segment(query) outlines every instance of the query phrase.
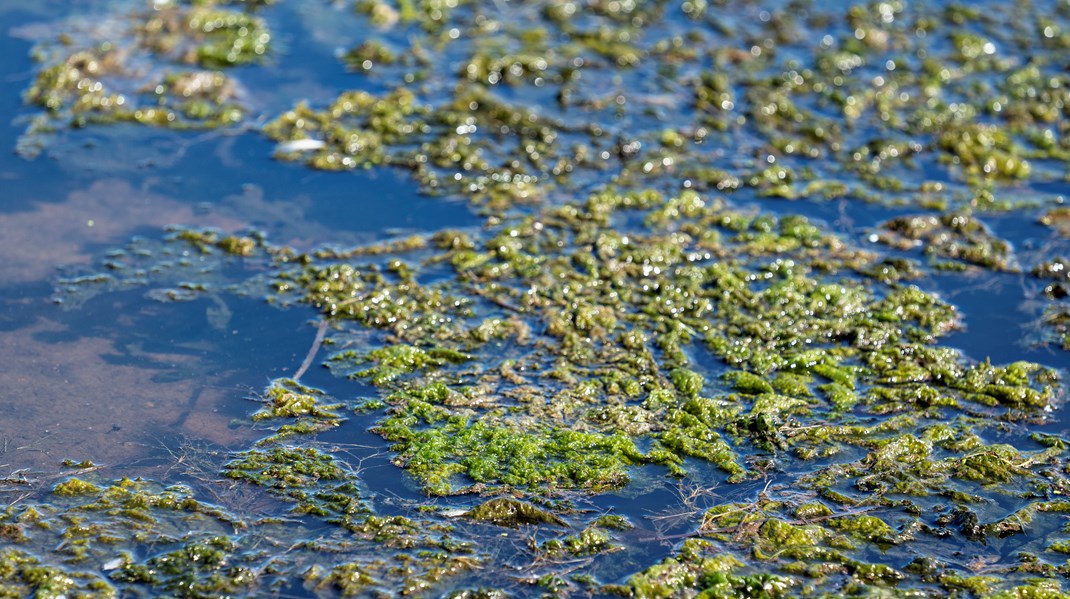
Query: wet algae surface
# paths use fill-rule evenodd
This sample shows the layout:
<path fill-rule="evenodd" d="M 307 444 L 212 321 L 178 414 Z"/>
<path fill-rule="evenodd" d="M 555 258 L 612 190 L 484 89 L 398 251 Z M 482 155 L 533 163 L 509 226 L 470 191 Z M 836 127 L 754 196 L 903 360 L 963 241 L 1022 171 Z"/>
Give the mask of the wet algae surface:
<path fill-rule="evenodd" d="M 113 345 L 107 363 L 159 372 L 149 380 L 189 395 L 152 434 L 117 454 L 104 443 L 64 446 L 62 437 L 4 449 L 0 499 L 0 596 L 77 597 L 163 596 L 726 597 L 849 596 L 1062 597 L 1070 592 L 1070 466 L 1064 400 L 1070 338 L 1070 169 L 1070 2 L 958 3 L 551 0 L 475 2 L 463 0 L 132 0 L 0 10 L 29 56 L 21 68 L 5 173 L 64 173 L 78 184 L 101 175 L 123 178 L 133 197 L 168 194 L 169 226 L 139 215 L 71 249 L 58 276 L 19 275 L 3 287 L 4 303 L 44 322 L 26 332 L 39 342 L 102 337 Z M 38 212 L 15 203 L 1 224 L 12 230 Z M 125 212 L 120 203 L 93 206 L 87 226 Z"/>

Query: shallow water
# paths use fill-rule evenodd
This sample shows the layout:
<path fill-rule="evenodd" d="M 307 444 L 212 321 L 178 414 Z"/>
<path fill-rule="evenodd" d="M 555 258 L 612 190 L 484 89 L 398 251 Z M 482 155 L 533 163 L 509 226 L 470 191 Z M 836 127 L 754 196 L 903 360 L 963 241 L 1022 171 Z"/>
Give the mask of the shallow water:
<path fill-rule="evenodd" d="M 371 563 L 394 550 L 387 537 L 354 536 L 325 517 L 287 512 L 290 501 L 269 490 L 220 478 L 223 465 L 275 431 L 273 424 L 250 420 L 271 381 L 295 375 L 313 347 L 313 367 L 300 381 L 343 402 L 346 422 L 301 441 L 329 455 L 358 479 L 361 498 L 376 515 L 409 517 L 449 542 L 472 543 L 479 565 L 415 590 L 417 594 L 444 595 L 456 589 L 499 588 L 516 595 L 607 593 L 596 584 L 627 584 L 631 576 L 677 554 L 686 539 L 706 536 L 747 560 L 743 532 L 729 542 L 706 531 L 705 511 L 728 503 L 760 502 L 768 491 L 782 498 L 817 497 L 799 486 L 801 460 L 738 445 L 762 474 L 731 485 L 717 466 L 694 457 L 683 458 L 688 477 L 668 477 L 662 465 L 632 466 L 628 483 L 603 493 L 569 492 L 544 497 L 518 486 L 510 492 L 567 516 L 573 530 L 540 525 L 511 529 L 456 518 L 502 489 L 441 497 L 429 496 L 427 484 L 398 467 L 390 442 L 370 430 L 385 417 L 382 409 L 353 413 L 360 400 L 388 395 L 368 382 L 333 376 L 319 365 L 338 347 L 316 348 L 320 315 L 307 305 L 274 306 L 258 277 L 274 275 L 267 261 L 210 263 L 191 246 L 173 260 L 204 261 L 209 291 L 180 302 L 166 296 L 197 270 L 148 275 L 145 286 L 129 281 L 67 293 L 64 280 L 99 271 L 108 259 L 132 263 L 165 253 L 168 225 L 233 232 L 260 230 L 271 243 L 301 252 L 324 246 L 344 248 L 447 229 L 490 231 L 496 210 L 474 206 L 456 194 L 426 195 L 405 169 L 382 167 L 328 173 L 271 158 L 276 145 L 256 130 L 301 99 L 320 107 L 351 85 L 379 94 L 390 87 L 384 79 L 358 78 L 336 61 L 336 53 L 363 40 L 343 2 L 286 2 L 264 9 L 279 44 L 269 66 L 238 67 L 251 111 L 245 125 L 216 131 L 181 132 L 124 124 L 58 130 L 33 159 L 14 153 L 35 110 L 19 97 L 36 76 L 31 43 L 63 28 L 64 15 L 119 15 L 131 2 L 24 3 L 0 0 L 0 79 L 6 83 L 0 98 L 0 149 L 0 177 L 4 191 L 0 212 L 0 352 L 5 364 L 0 409 L 0 504 L 12 511 L 32 502 L 78 508 L 50 494 L 56 483 L 71 475 L 63 460 L 94 462 L 86 476 L 102 486 L 125 477 L 189 486 L 197 500 L 235 515 L 165 534 L 126 548 L 126 564 L 140 563 L 191 539 L 236 533 L 227 564 L 256 563 L 264 582 L 227 591 L 237 594 L 332 595 L 346 590 L 319 574 L 349 560 Z M 1053 176 L 999 187 L 1000 192 L 1037 201 L 1031 208 L 983 215 L 990 232 L 1012 244 L 1022 272 L 926 270 L 914 284 L 955 306 L 963 325 L 939 341 L 976 361 L 1032 361 L 1065 373 L 1070 358 L 1037 323 L 1047 304 L 1040 293 L 1045 283 L 1027 274 L 1032 265 L 1070 250 L 1068 239 L 1037 223 L 1038 213 L 1070 193 L 1070 183 Z M 854 542 L 854 559 L 902 568 L 918 555 L 932 556 L 957 572 L 1007 572 L 1020 552 L 1042 553 L 1056 567 L 1050 545 L 1063 537 L 1054 513 L 1036 516 L 1036 535 L 1020 534 L 969 545 L 964 551 L 938 533 L 914 543 Z M 731 200 L 737 207 L 785 216 L 799 213 L 851 244 L 889 257 L 923 258 L 916 249 L 894 250 L 871 241 L 882 222 L 924 209 L 843 198 L 825 201 L 769 199 L 745 190 Z M 578 532 L 597 515 L 623 515 L 635 527 L 613 533 L 611 550 L 552 557 L 542 544 Z M 613 121 L 616 136 L 653 130 L 684 102 L 668 75 L 639 89 L 652 108 Z M 984 498 L 973 506 L 981 522 L 994 522 L 1038 499 L 1058 499 L 1063 487 L 1027 490 L 1028 483 L 1015 479 L 1016 494 L 1000 495 L 977 481 L 962 486 Z M 1042 446 L 1029 435 L 1041 431 L 1065 438 L 1066 416 L 1056 400 L 1053 412 L 985 431 L 984 441 L 1034 452 Z M 719 377 L 734 368 L 697 342 L 685 350 L 714 392 L 731 390 Z M 551 203 L 593 190 L 627 162 L 624 158 L 560 184 Z M 112 578 L 125 594 L 213 595 L 203 590 Z M 418 580 L 427 566 L 395 558 L 416 576 L 391 572 L 359 592 Z M 809 470 L 864 459 L 869 449 L 855 446 L 807 463 Z M 58 551 L 56 561 L 37 540 L 22 545 L 45 562 L 75 571 L 86 566 Z M 966 188 L 944 165 L 925 164 L 924 178 Z M 328 339 L 382 345 L 380 339 L 339 326 Z M 748 152 L 766 151 L 752 130 L 726 134 Z M 897 524 L 907 521 L 892 502 L 863 507 Z M 930 516 L 947 507 L 940 497 L 912 497 Z M 293 550 L 293 561 L 271 571 L 262 556 Z M 540 92 L 510 87 L 501 97 L 534 102 Z M 580 94 L 623 85 L 604 73 Z M 728 163 L 752 164 L 757 156 L 728 156 L 722 147 L 710 151 Z M 111 571 L 94 552 L 86 570 L 108 577 Z M 904 584 L 938 594 L 935 578 Z M 431 268 L 420 273 L 431 283 L 451 276 Z M 528 8 L 515 14 L 517 24 L 540 19 Z M 867 425 L 884 421 L 859 409 L 856 421 Z M 745 572 L 775 572 L 766 562 L 756 561 Z M 380 34 L 396 45 L 404 31 Z M 1066 457 L 1055 457 L 1051 467 L 1065 471 Z M 856 493 L 847 477 L 837 493 Z M 534 213 L 537 207 L 523 207 L 505 217 Z M 462 372 L 457 380 L 474 381 L 480 373 Z M 642 452 L 651 450 L 648 438 L 636 442 Z M 1037 163 L 1038 172 L 1066 167 Z M 447 90 L 446 84 L 431 80 L 427 88 Z"/>

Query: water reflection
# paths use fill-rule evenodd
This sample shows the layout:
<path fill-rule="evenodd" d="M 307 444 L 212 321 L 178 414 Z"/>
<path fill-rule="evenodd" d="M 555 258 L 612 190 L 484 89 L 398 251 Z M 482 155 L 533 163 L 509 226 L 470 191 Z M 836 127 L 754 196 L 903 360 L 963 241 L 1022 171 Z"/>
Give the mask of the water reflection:
<path fill-rule="evenodd" d="M 180 304 L 146 303 L 141 290 L 90 300 L 77 312 L 61 313 L 40 300 L 4 298 L 9 325 L 0 334 L 0 349 L 10 373 L 4 395 L 0 399 L 0 423 L 6 468 L 54 471 L 64 459 L 89 460 L 115 469 L 116 475 L 151 475 L 146 460 L 164 452 L 174 438 L 232 448 L 251 441 L 257 433 L 231 424 L 249 411 L 250 381 L 291 373 L 302 356 L 294 356 L 293 349 L 308 343 L 315 332 L 297 314 L 281 312 L 257 301 L 228 299 L 230 317 L 222 329 L 209 322 L 216 305 L 203 301 Z"/>
<path fill-rule="evenodd" d="M 305 311 L 282 312 L 257 300 L 216 293 L 185 303 L 150 302 L 142 288 L 88 298 L 78 311 L 63 312 L 47 303 L 47 282 L 57 264 L 76 271 L 102 249 L 121 245 L 133 234 L 159 237 L 163 225 L 264 230 L 274 242 L 306 249 L 326 240 L 349 246 L 405 231 L 477 226 L 478 222 L 461 203 L 421 198 L 407 175 L 383 169 L 349 173 L 316 173 L 271 161 L 272 144 L 245 130 L 211 133 L 157 132 L 123 125 L 60 137 L 41 160 L 27 164 L 12 156 L 0 160 L 0 177 L 11 184 L 14 196 L 0 208 L 0 248 L 8 258 L 0 266 L 0 352 L 11 375 L 0 399 L 0 461 L 5 471 L 28 471 L 49 480 L 64 459 L 92 459 L 108 469 L 106 477 L 135 476 L 190 481 L 217 504 L 245 512 L 282 511 L 266 490 L 215 480 L 230 449 L 245 449 L 267 430 L 234 423 L 254 409 L 248 399 L 272 378 L 294 373 L 315 333 Z M 768 477 L 736 485 L 706 488 L 674 483 L 661 467 L 636 467 L 630 484 L 615 494 L 571 500 L 560 509 L 581 520 L 609 511 L 627 517 L 636 527 L 617 536 L 623 545 L 605 557 L 574 560 L 603 581 L 616 581 L 665 557 L 702 526 L 706 508 L 734 501 L 753 503 L 766 496 L 793 497 L 799 472 L 784 472 L 770 462 Z M 986 276 L 983 282 L 967 273 L 936 273 L 916 282 L 962 307 L 966 328 L 948 339 L 974 358 L 1003 362 L 1030 357 L 1046 364 L 1066 365 L 1064 354 L 1034 352 L 1009 342 L 1037 316 L 1019 304 L 1024 292 L 1021 274 Z M 358 473 L 376 514 L 414 516 L 439 508 L 393 464 L 386 442 L 368 430 L 380 414 L 350 415 L 343 425 L 308 442 Z M 805 213 L 861 245 L 879 223 L 908 209 L 876 207 L 851 199 L 815 204 L 764 203 L 761 209 L 776 213 Z M 525 575 L 539 568 L 538 544 L 561 533 L 536 529 L 528 538 L 461 521 L 459 536 L 488 542 L 480 548 L 517 573 L 509 584 L 524 589 Z M 307 5 L 295 10 L 307 20 L 287 38 L 294 53 L 323 57 L 330 45 L 351 43 L 345 32 L 319 26 L 332 15 L 329 9 Z M 283 82 L 259 107 L 272 112 L 279 97 L 330 98 L 334 91 L 306 85 L 332 73 L 304 73 L 284 67 L 256 83 Z M 973 560 L 983 566 L 1024 549 L 1038 550 L 1041 540 L 1012 538 L 985 546 Z M 295 520 L 300 527 L 287 535 L 345 546 L 349 534 L 312 519 Z M 347 399 L 369 390 L 316 369 L 304 381 Z M 999 221 L 1002 236 L 1025 240 L 1037 235 L 1023 219 L 1010 216 Z M 728 367 L 703 348 L 689 354 L 713 381 Z M 995 520 L 1023 505 L 1015 498 L 977 507 L 981 520 Z M 928 550 L 949 563 L 974 569 L 950 542 L 932 542 Z M 909 557 L 872 544 L 861 550 L 865 559 L 902 565 Z M 688 459 L 692 480 L 722 480 L 725 476 L 710 464 Z M 856 447 L 808 466 L 862 460 L 870 448 Z M 1037 449 L 1010 427 L 990 441 Z M 13 60 L 8 79 L 24 84 L 29 65 Z M 471 496 L 448 500 L 453 511 L 469 508 L 483 499 Z M 14 145 L 18 126 L 0 134 L 0 144 Z M 898 253 L 924 261 L 924 247 Z M 1046 248 L 1027 248 L 1030 260 L 1048 253 Z M 4 40 L 7 45 L 25 50 L 25 43 Z"/>

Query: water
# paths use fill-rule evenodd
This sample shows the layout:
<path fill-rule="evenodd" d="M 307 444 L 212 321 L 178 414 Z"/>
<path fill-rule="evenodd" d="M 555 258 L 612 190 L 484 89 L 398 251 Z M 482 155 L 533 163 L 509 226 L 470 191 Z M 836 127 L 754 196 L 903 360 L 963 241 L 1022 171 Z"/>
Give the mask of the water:
<path fill-rule="evenodd" d="M 456 44 L 448 28 L 425 38 L 442 44 L 361 75 L 337 61 L 338 55 L 374 36 L 398 54 L 425 33 L 412 23 L 375 33 L 348 3 L 292 2 L 261 8 L 277 44 L 266 64 L 234 68 L 248 112 L 240 126 L 208 131 L 173 131 L 127 123 L 56 129 L 32 158 L 15 153 L 36 110 L 18 96 L 37 76 L 28 39 L 50 40 L 67 14 L 119 15 L 131 2 L 19 3 L 0 0 L 1 109 L 0 175 L 5 191 L 0 207 L 0 354 L 6 363 L 0 417 L 0 494 L 14 546 L 48 565 L 108 581 L 126 594 L 327 596 L 401 591 L 438 596 L 462 589 L 499 588 L 519 596 L 605 594 L 667 558 L 707 572 L 677 576 L 676 593 L 697 591 L 721 567 L 737 590 L 747 574 L 776 574 L 835 592 L 894 585 L 858 564 L 888 564 L 908 587 L 939 595 L 959 587 L 947 578 L 902 575 L 914 557 L 932 557 L 950 574 L 996 573 L 1014 586 L 1035 572 L 1057 585 L 1063 532 L 1055 511 L 1032 513 L 1023 533 L 998 528 L 1012 513 L 1062 498 L 1064 455 L 1040 456 L 1044 433 L 1065 438 L 1065 416 L 1056 400 L 1049 411 L 975 404 L 938 413 L 919 403 L 890 413 L 876 400 L 834 412 L 818 391 L 774 413 L 782 447 L 759 446 L 759 401 L 721 379 L 736 368 L 704 346 L 699 333 L 682 345 L 686 363 L 706 376 L 703 394 L 724 400 L 729 416 L 714 429 L 749 476 L 728 483 L 728 472 L 693 453 L 677 457 L 687 477 L 668 477 L 665 462 L 629 466 L 627 483 L 596 493 L 555 478 L 558 489 L 478 483 L 476 468 L 465 461 L 447 486 L 456 495 L 432 496 L 409 455 L 377 428 L 406 404 L 390 393 L 412 391 L 435 367 L 384 385 L 332 376 L 321 362 L 341 350 L 458 342 L 451 328 L 495 318 L 535 324 L 530 345 L 517 331 L 463 349 L 475 359 L 440 366 L 449 385 L 488 390 L 489 404 L 435 403 L 448 414 L 491 426 L 510 423 L 517 438 L 550 425 L 571 432 L 607 432 L 584 411 L 603 402 L 650 420 L 634 442 L 641 453 L 667 446 L 668 413 L 644 404 L 644 396 L 598 390 L 595 401 L 564 395 L 574 380 L 608 378 L 629 353 L 606 353 L 555 376 L 563 335 L 547 334 L 554 312 L 529 313 L 520 302 L 569 283 L 580 290 L 583 254 L 597 243 L 563 234 L 560 281 L 540 288 L 505 268 L 498 297 L 475 264 L 458 280 L 448 258 L 422 268 L 414 281 L 465 296 L 472 313 L 452 313 L 422 338 L 404 327 L 371 329 L 340 320 L 328 321 L 326 347 L 315 342 L 323 316 L 306 304 L 284 306 L 267 279 L 298 269 L 261 252 L 245 261 L 169 241 L 168 226 L 264 234 L 272 251 L 351 247 L 451 229 L 467 232 L 479 250 L 500 225 L 540 217 L 551 230 L 567 217 L 541 212 L 612 184 L 678 193 L 711 165 L 751 175 L 772 164 L 857 186 L 833 200 L 767 198 L 772 184 L 746 184 L 724 201 L 744 214 L 803 215 L 852 246 L 884 256 L 918 260 L 921 277 L 908 282 L 955 306 L 961 324 L 938 344 L 962 351 L 962 363 L 1031 361 L 1064 373 L 1070 360 L 1038 320 L 1054 303 L 1043 298 L 1031 266 L 1067 253 L 1067 240 L 1036 219 L 1070 190 L 1055 161 L 1034 160 L 1036 171 L 1026 182 L 987 182 L 1017 209 L 977 213 L 992 234 L 1011 243 L 1019 272 L 995 272 L 958 263 L 962 272 L 928 268 L 922 247 L 895 250 L 872 240 L 889 218 L 944 210 L 923 203 L 923 191 L 887 192 L 836 159 L 851 148 L 877 146 L 878 117 L 868 116 L 816 162 L 776 146 L 778 135 L 804 140 L 791 121 L 715 128 L 676 164 L 662 129 L 693 135 L 692 84 L 706 70 L 778 69 L 779 62 L 752 65 L 761 52 L 715 56 L 717 48 L 744 40 L 766 49 L 765 11 L 796 15 L 801 32 L 853 36 L 843 23 L 825 26 L 810 9 L 740 2 L 731 21 L 696 20 L 707 56 L 615 69 L 611 53 L 566 45 L 581 34 L 544 33 L 565 57 L 582 56 L 596 65 L 562 97 L 529 82 L 487 92 L 557 122 L 561 142 L 534 150 L 514 145 L 534 118 L 497 129 L 480 120 L 472 168 L 407 163 L 432 142 L 387 144 L 393 164 L 331 173 L 271 157 L 277 145 L 257 130 L 301 100 L 318 109 L 349 88 L 383 95 L 404 72 L 420 76 L 414 87 L 431 106 L 448 105 L 472 48 L 500 43 L 537 53 L 540 37 L 522 32 L 547 23 L 538 3 L 461 9 L 451 19 L 466 32 Z M 951 465 L 931 495 L 889 489 L 877 498 L 858 480 L 892 474 L 868 472 L 884 442 L 931 433 L 944 420 L 962 425 L 955 439 L 978 432 L 976 447 L 930 442 L 931 458 Z M 267 404 L 271 381 L 294 376 L 310 352 L 314 361 L 300 382 L 325 393 L 339 419 L 318 432 L 270 440 L 279 423 L 249 416 Z M 178 483 L 200 506 L 170 510 L 155 498 L 151 525 L 129 506 L 99 512 L 82 504 L 121 487 L 63 498 L 52 489 L 72 475 L 105 487 L 125 478 L 146 480 L 152 494 Z M 313 449 L 338 471 L 287 482 L 289 459 L 254 482 L 230 479 L 236 460 L 275 448 Z M 503 492 L 564 518 L 570 524 L 512 528 L 471 521 L 460 514 Z M 928 157 L 918 169 L 889 161 L 887 177 L 944 183 L 949 211 L 965 207 L 975 189 L 955 167 Z M 544 196 L 516 204 L 478 196 L 478 175 L 501 172 L 501 165 L 538 177 Z M 1013 476 L 997 485 L 964 472 L 963 455 L 999 443 L 1018 449 Z M 801 443 L 795 436 L 826 425 L 878 427 L 898 414 L 917 420 L 862 441 Z M 227 547 L 186 579 L 166 567 L 166 552 L 189 552 L 214 538 Z M 811 557 L 767 555 L 799 541 L 762 537 L 772 520 L 810 531 Z M 81 510 L 98 530 L 90 537 L 139 535 L 133 543 L 78 542 L 70 514 Z M 959 520 L 943 516 L 962 506 L 988 526 L 986 542 L 967 541 Z M 881 517 L 891 531 L 870 537 L 846 529 L 857 515 Z M 814 40 L 788 37 L 777 60 L 807 59 Z M 841 113 L 829 99 L 800 95 L 799 106 L 827 119 Z M 645 35 L 680 35 L 692 23 L 674 12 Z M 652 226 L 639 211 L 612 217 L 638 239 Z M 658 339 L 653 376 L 668 380 L 673 351 Z M 27 525 L 30 505 L 63 526 L 42 534 Z M 104 272 L 113 282 L 64 291 L 64 280 Z M 577 24 L 608 23 L 614 10 L 593 2 Z M 827 280 L 877 286 L 844 266 Z M 806 517 L 798 510 L 816 500 L 835 507 L 827 516 Z M 746 517 L 725 525 L 709 510 L 728 505 Z M 726 254 L 699 263 L 738 260 L 747 268 L 770 260 Z M 377 271 L 388 284 L 405 280 L 386 259 Z M 1022 567 L 1020 552 L 1036 554 L 1048 570 Z M 589 144 L 590 163 L 569 155 L 571 144 Z M 596 524 L 604 515 L 623 516 L 631 528 Z M 515 358 L 518 380 L 501 374 L 503 357 Z M 824 468 L 839 473 L 828 487 L 813 482 Z M 884 383 L 859 374 L 859 394 Z M 792 450 L 837 447 L 807 460 Z M 892 70 L 869 64 L 861 72 L 894 78 Z M 556 160 L 575 167 L 574 177 L 553 172 Z M 395 407 L 362 408 L 363 401 L 383 399 Z M 427 420 L 412 430 L 433 431 L 442 421 Z M 744 105 L 749 89 L 733 89 L 734 102 Z M 466 36 L 496 18 L 504 25 Z M 850 348 L 833 336 L 822 347 Z M 602 296 L 587 288 L 573 301 Z M 588 120 L 606 129 L 588 137 Z M 1014 53 L 1012 32 L 999 45 Z M 194 292 L 166 299 L 185 284 Z M 933 41 L 934 54 L 955 41 Z M 600 451 L 586 446 L 575 462 Z M 94 464 L 74 470 L 64 460 Z M 913 454 L 893 462 L 912 467 Z"/>

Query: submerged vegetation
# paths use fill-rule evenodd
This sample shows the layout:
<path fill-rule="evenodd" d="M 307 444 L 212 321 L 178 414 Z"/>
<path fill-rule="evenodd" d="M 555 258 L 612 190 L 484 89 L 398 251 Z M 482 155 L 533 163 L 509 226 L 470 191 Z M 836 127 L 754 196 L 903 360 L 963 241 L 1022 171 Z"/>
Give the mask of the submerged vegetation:
<path fill-rule="evenodd" d="M 1045 426 L 1061 416 L 1060 371 L 1032 361 L 994 362 L 948 339 L 970 322 L 937 288 L 970 277 L 1032 277 L 1044 327 L 1037 344 L 1070 348 L 1064 258 L 1023 256 L 995 223 L 1004 215 L 1024 213 L 1065 241 L 1068 213 L 1045 188 L 1065 189 L 1069 152 L 1066 48 L 1070 47 L 1070 6 L 862 3 L 842 9 L 809 3 L 537 1 L 518 4 L 361 0 L 332 7 L 367 35 L 340 56 L 350 69 L 345 90 L 323 105 L 300 100 L 261 127 L 280 159 L 330 171 L 389 167 L 408 171 L 427 193 L 463 198 L 485 219 L 482 228 L 441 230 L 349 248 L 291 248 L 255 231 L 240 236 L 184 227 L 111 253 L 97 271 L 57 283 L 56 299 L 75 309 L 91 294 L 146 285 L 152 298 L 176 302 L 240 292 L 319 318 L 334 397 L 289 378 L 272 380 L 241 424 L 265 434 L 257 444 L 218 454 L 206 488 L 266 494 L 256 506 L 217 507 L 190 488 L 94 479 L 91 467 L 52 486 L 50 502 L 10 504 L 0 531 L 14 546 L 0 557 L 0 580 L 11 593 L 117 595 L 131 588 L 182 596 L 281 593 L 298 586 L 313 594 L 575 595 L 752 597 L 903 594 L 1063 597 L 1070 507 L 1066 441 Z M 132 6 L 115 41 L 89 27 L 40 48 L 40 72 L 25 98 L 45 111 L 33 127 L 134 122 L 177 128 L 231 126 L 245 121 L 233 78 L 271 56 L 269 27 L 289 8 L 269 2 L 158 2 Z M 673 487 L 682 511 L 639 520 L 595 508 Z M 363 461 L 381 459 L 422 498 L 400 503 L 378 492 L 362 473 Z M 879 216 L 853 230 L 846 215 L 834 225 L 803 213 L 833 201 L 865 205 Z M 142 88 L 133 56 L 151 60 L 160 84 Z M 345 444 L 367 430 L 382 440 L 379 448 Z"/>
<path fill-rule="evenodd" d="M 219 1 L 155 1 L 132 7 L 132 13 L 108 15 L 106 23 L 75 23 L 72 31 L 61 32 L 55 42 L 41 45 L 34 54 L 42 65 L 30 89 L 25 94 L 25 100 L 46 110 L 34 119 L 19 150 L 30 157 L 39 152 L 51 129 L 64 126 L 81 127 L 96 123 L 134 122 L 157 127 L 188 129 L 209 129 L 236 125 L 247 116 L 237 83 L 221 69 L 264 60 L 270 50 L 271 34 L 262 18 Z M 122 32 L 101 40 L 101 29 L 116 28 Z M 144 68 L 144 59 L 156 60 L 165 67 Z"/>

